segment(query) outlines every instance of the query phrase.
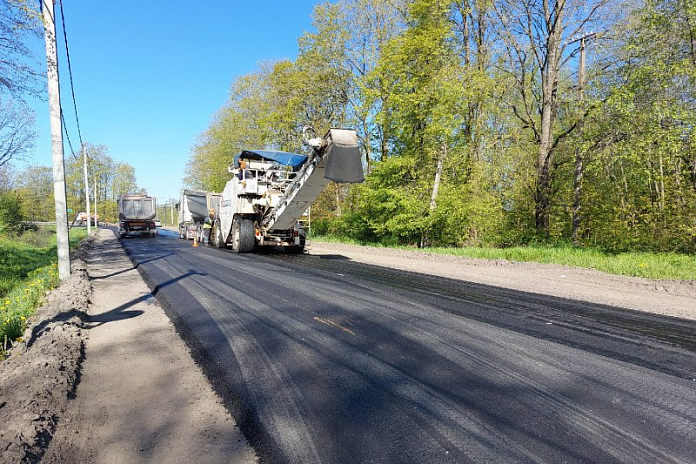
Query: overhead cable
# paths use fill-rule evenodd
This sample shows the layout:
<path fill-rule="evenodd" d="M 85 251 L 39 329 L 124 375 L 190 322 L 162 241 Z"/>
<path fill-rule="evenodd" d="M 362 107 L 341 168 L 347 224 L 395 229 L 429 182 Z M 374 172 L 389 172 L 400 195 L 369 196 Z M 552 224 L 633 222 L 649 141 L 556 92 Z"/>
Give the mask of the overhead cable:
<path fill-rule="evenodd" d="M 69 50 L 68 43 L 62 0 L 59 1 L 60 6 L 62 25 L 63 32 L 65 44 L 69 75 L 70 85 L 74 109 L 79 141 L 81 147 L 84 145 L 81 134 L 81 130 L 79 120 L 74 88 L 74 83 Z"/>

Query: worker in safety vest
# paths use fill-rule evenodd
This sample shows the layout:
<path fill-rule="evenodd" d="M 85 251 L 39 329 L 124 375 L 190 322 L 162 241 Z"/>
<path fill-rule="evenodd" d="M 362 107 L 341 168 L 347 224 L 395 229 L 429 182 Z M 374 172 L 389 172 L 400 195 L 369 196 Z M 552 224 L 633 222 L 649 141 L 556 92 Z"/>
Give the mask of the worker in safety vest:
<path fill-rule="evenodd" d="M 202 236 L 204 245 L 209 245 L 209 239 L 212 226 L 211 223 L 211 219 L 208 217 L 206 217 L 203 226 L 203 232 Z"/>

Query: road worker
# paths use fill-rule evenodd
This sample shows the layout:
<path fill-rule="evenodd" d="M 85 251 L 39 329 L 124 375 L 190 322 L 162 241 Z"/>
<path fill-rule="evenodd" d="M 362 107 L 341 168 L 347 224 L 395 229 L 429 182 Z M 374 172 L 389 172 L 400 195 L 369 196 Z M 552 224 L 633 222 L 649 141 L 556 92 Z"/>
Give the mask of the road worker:
<path fill-rule="evenodd" d="M 202 232 L 203 244 L 205 245 L 209 245 L 209 239 L 212 227 L 210 217 L 206 217 L 202 228 Z"/>

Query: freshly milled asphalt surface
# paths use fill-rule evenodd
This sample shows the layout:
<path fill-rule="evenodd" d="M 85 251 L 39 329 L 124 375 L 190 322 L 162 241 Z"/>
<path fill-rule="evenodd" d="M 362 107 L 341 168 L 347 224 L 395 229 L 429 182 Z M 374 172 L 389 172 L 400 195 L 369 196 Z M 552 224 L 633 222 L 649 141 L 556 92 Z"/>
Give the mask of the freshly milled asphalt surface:
<path fill-rule="evenodd" d="M 239 255 L 224 251 L 199 247 L 168 233 L 153 239 L 128 238 L 122 242 L 264 462 L 283 463 L 696 463 L 696 322 L 660 317 L 607 307 L 355 263 L 337 256 L 263 254 Z"/>

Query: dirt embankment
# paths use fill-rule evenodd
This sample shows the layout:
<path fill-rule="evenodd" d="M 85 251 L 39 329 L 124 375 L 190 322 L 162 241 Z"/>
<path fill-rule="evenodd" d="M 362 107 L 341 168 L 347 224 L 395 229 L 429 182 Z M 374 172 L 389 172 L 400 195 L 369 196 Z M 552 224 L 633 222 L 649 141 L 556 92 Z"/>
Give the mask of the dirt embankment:
<path fill-rule="evenodd" d="M 92 293 L 85 262 L 92 240 L 87 238 L 73 255 L 71 276 L 48 295 L 47 302 L 41 307 L 24 334 L 23 341 L 13 348 L 9 358 L 0 364 L 0 464 L 34 463 L 40 460 L 56 429 L 58 417 L 63 413 L 79 382 L 79 368 L 84 352 L 84 326 Z"/>

